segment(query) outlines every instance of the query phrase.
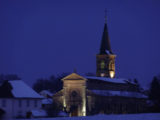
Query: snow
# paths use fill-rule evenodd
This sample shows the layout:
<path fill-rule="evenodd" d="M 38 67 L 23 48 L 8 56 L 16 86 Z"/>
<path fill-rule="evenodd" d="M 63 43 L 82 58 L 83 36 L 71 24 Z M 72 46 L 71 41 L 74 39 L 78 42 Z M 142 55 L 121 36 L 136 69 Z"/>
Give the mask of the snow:
<path fill-rule="evenodd" d="M 58 114 L 58 116 L 65 117 L 69 115 L 65 112 L 63 110 L 62 112 L 61 110 Z"/>
<path fill-rule="evenodd" d="M 45 110 L 39 109 L 41 110 L 31 110 L 33 118 L 34 117 L 43 117 L 47 116 L 47 114 Z"/>
<path fill-rule="evenodd" d="M 51 118 L 47 118 L 31 119 L 27 119 L 30 120 L 160 120 L 160 113 L 148 113 L 144 114 L 145 113 L 141 114 L 131 114 L 115 115 L 111 114 L 113 115 L 104 115 L 102 114 L 93 116 L 81 117 L 65 117 Z M 20 120 L 28 120 L 26 119 L 17 119 Z"/>
<path fill-rule="evenodd" d="M 105 90 L 90 90 L 93 92 L 98 95 L 105 96 L 118 96 L 129 97 L 142 98 L 146 98 L 148 97 L 143 94 L 138 92 L 123 91 L 119 91 Z"/>
<path fill-rule="evenodd" d="M 53 102 L 54 101 L 50 98 L 45 98 L 47 99 L 42 99 L 42 104 L 52 104 Z"/>
<path fill-rule="evenodd" d="M 113 78 L 101 77 L 97 77 L 89 76 L 85 76 L 85 78 L 90 79 L 100 80 L 108 82 L 117 83 L 125 83 L 129 80 L 117 78 Z"/>
<path fill-rule="evenodd" d="M 107 55 L 108 54 L 111 54 L 110 51 L 106 50 Z"/>
<path fill-rule="evenodd" d="M 13 96 L 17 98 L 44 98 L 37 93 L 30 87 L 21 80 L 12 80 L 14 81 L 9 81 L 9 82 L 13 88 L 12 91 Z"/>
<path fill-rule="evenodd" d="M 48 97 L 46 96 L 52 97 L 53 95 L 50 91 L 46 90 L 42 90 L 40 93 L 40 95 L 45 96 L 43 97 Z"/>

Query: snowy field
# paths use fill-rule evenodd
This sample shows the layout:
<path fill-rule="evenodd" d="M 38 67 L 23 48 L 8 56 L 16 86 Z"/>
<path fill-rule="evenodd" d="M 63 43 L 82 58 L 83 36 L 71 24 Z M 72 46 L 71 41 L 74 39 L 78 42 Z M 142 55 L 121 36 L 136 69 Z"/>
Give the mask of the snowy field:
<path fill-rule="evenodd" d="M 134 114 L 118 115 L 97 115 L 93 116 L 81 117 L 67 117 L 51 118 L 47 118 L 31 119 L 16 119 L 19 120 L 160 120 L 160 113 L 149 113 L 145 114 Z"/>

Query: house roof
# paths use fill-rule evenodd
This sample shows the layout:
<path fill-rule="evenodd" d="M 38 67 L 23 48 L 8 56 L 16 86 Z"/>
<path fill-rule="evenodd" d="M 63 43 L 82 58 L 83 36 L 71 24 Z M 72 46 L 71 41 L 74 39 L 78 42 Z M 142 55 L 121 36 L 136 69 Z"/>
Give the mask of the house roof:
<path fill-rule="evenodd" d="M 30 87 L 21 80 L 14 80 L 12 81 L 8 81 L 3 84 L 2 85 L 0 88 L 1 90 L 2 88 L 3 92 L 4 93 L 0 92 L 0 96 L 6 98 L 44 98 L 41 96 Z"/>

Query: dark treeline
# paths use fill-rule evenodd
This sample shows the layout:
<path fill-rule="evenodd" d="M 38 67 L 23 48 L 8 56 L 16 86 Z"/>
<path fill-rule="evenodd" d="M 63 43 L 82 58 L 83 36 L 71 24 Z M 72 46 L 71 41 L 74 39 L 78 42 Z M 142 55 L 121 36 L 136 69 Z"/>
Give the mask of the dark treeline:
<path fill-rule="evenodd" d="M 53 75 L 48 78 L 41 78 L 37 79 L 37 80 L 33 85 L 33 89 L 39 93 L 40 91 L 45 90 L 49 90 L 51 92 L 56 92 L 60 90 L 61 90 L 63 85 L 61 84 L 63 84 L 61 79 L 69 74 L 70 73 L 64 73 L 60 74 L 56 76 Z"/>
<path fill-rule="evenodd" d="M 18 75 L 14 74 L 5 74 L 7 75 L 3 74 L 0 74 L 0 83 L 1 83 L 7 80 L 20 80 L 21 79 Z"/>

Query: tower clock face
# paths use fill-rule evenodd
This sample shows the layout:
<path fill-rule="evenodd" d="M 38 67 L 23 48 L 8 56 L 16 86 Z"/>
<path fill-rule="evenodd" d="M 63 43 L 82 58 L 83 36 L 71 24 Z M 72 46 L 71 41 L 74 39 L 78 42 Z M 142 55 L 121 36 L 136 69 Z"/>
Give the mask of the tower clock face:
<path fill-rule="evenodd" d="M 101 61 L 101 69 L 104 69 L 105 67 L 105 62 L 103 61 Z"/>

